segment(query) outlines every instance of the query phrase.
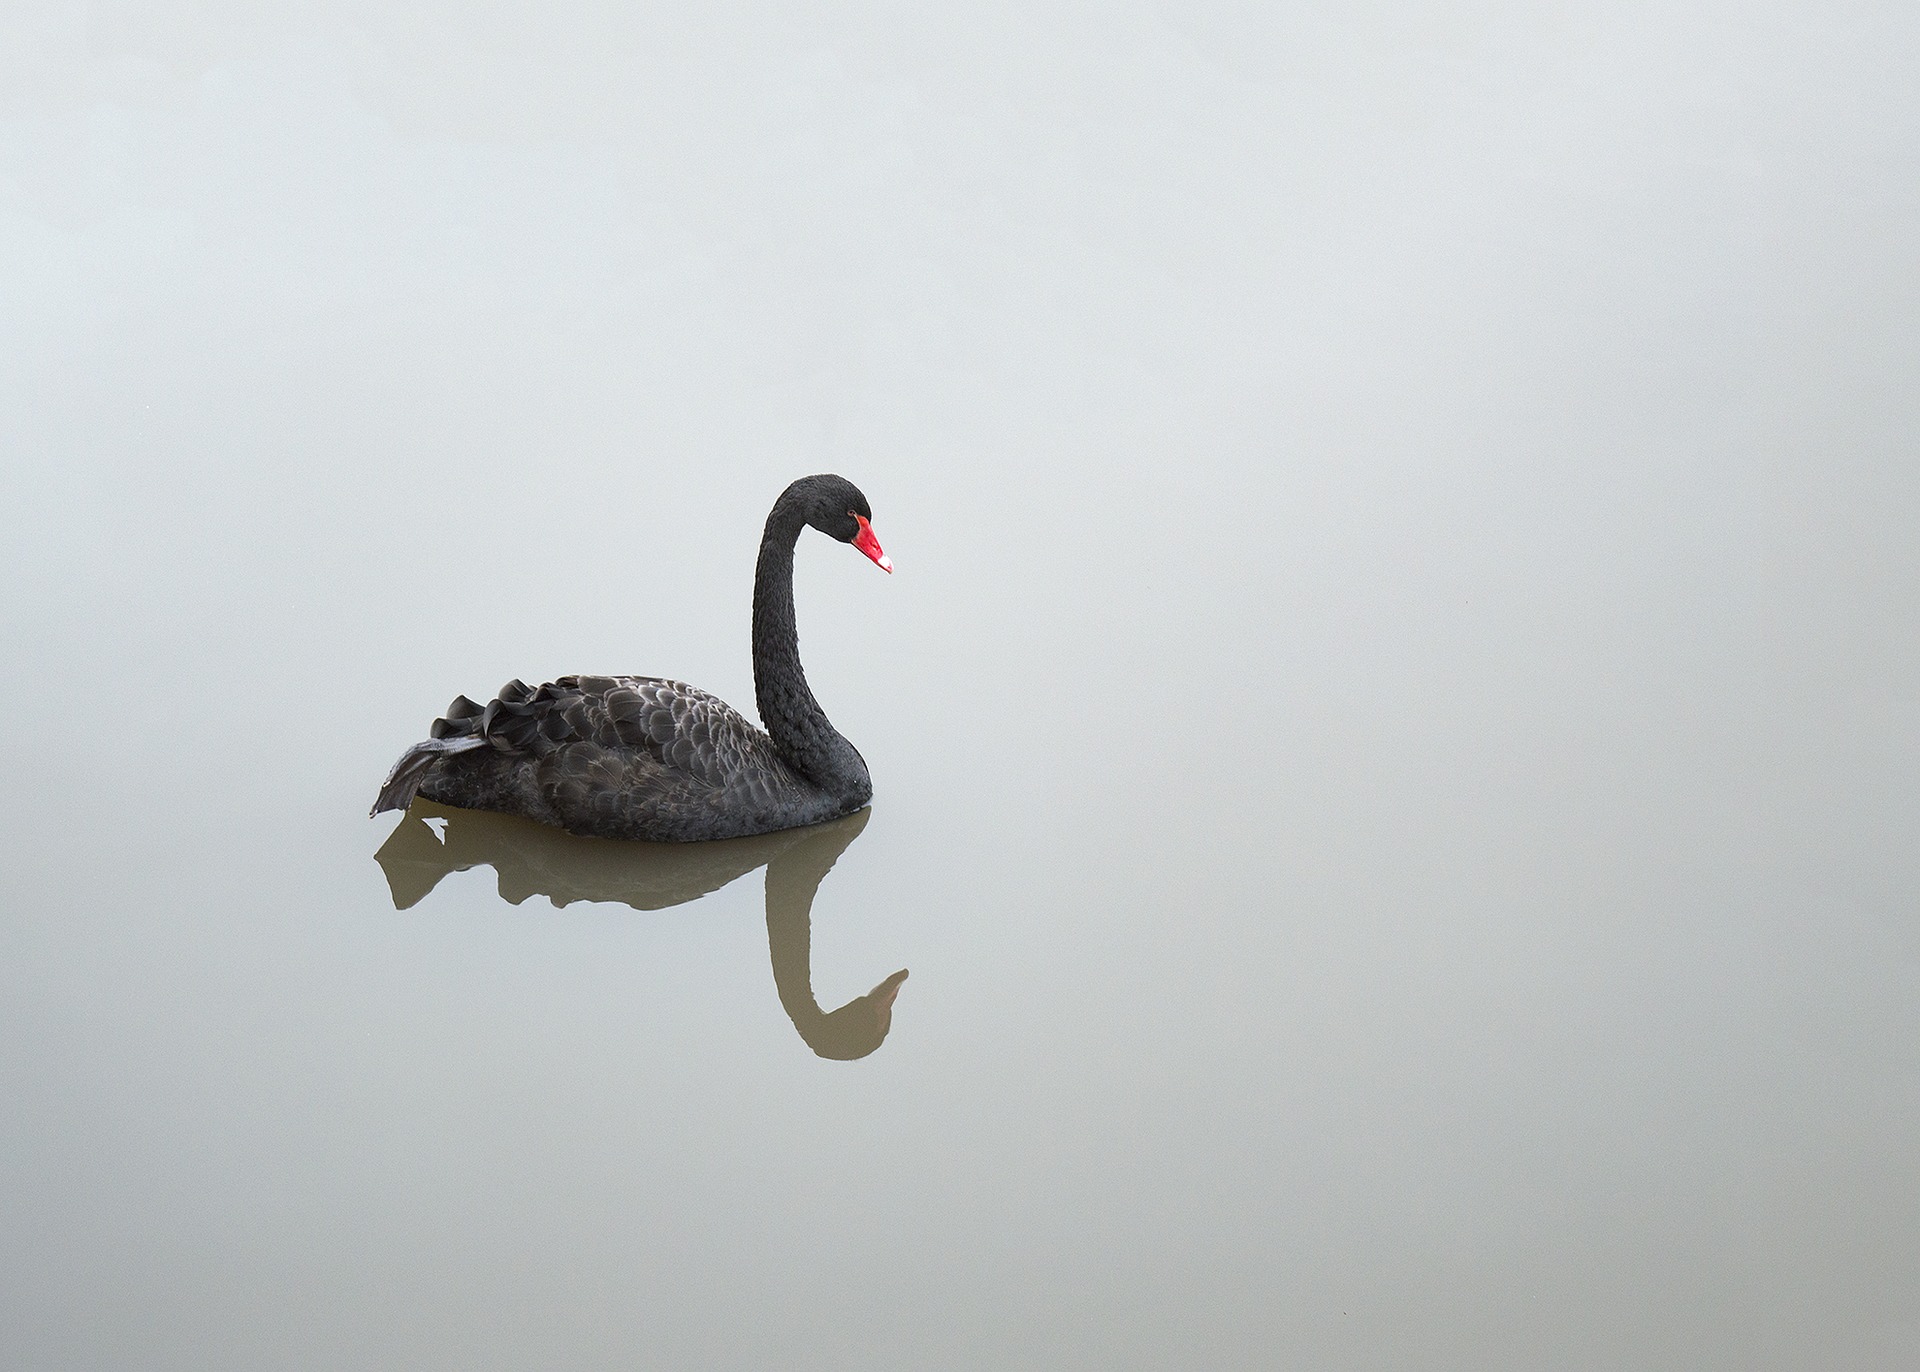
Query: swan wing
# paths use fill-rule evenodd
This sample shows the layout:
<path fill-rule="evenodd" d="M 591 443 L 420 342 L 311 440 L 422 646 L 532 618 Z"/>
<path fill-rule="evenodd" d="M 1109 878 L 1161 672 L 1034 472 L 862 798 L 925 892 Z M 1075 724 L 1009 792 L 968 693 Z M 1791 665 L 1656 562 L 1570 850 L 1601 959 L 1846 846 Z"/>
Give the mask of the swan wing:
<path fill-rule="evenodd" d="M 502 752 L 544 757 L 569 744 L 589 744 L 612 753 L 641 754 L 688 779 L 718 790 L 787 770 L 766 734 L 717 697 L 687 684 L 663 678 L 622 676 L 566 676 L 533 689 L 518 681 L 509 682 L 485 707 L 459 697 L 435 726 L 435 737 L 477 735 Z"/>

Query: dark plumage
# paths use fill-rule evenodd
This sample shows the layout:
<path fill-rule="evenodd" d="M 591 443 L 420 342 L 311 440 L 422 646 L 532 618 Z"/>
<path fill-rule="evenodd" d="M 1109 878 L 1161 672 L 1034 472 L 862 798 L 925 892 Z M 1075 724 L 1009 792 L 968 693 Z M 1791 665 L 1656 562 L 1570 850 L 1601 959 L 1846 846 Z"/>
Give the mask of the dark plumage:
<path fill-rule="evenodd" d="M 533 689 L 516 679 L 483 707 L 462 695 L 392 770 L 371 812 L 406 808 L 416 794 L 453 806 L 518 814 L 583 835 L 673 842 L 730 838 L 820 822 L 858 810 L 872 798 L 870 775 L 857 750 L 833 728 L 810 691 L 800 662 L 792 592 L 793 552 L 800 530 L 808 524 L 856 547 L 888 571 L 892 567 L 869 528 L 871 513 L 865 497 L 846 479 L 823 474 L 793 482 L 768 516 L 757 565 L 753 610 L 753 655 L 757 704 L 767 729 L 763 732 L 718 698 L 683 683 L 654 677 L 567 676 Z"/>

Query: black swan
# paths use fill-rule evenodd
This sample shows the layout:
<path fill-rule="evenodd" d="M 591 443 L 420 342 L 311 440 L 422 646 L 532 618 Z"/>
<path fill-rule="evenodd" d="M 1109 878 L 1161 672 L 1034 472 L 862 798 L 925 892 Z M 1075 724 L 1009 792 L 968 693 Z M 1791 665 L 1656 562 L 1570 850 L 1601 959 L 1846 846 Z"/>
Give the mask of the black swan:
<path fill-rule="evenodd" d="M 832 726 L 808 687 L 799 657 L 792 588 L 793 554 L 800 531 L 807 524 L 858 549 L 888 573 L 893 568 L 871 529 L 869 502 L 853 484 L 836 475 L 815 475 L 791 483 L 775 503 L 766 522 L 756 570 L 752 625 L 755 694 L 765 733 L 719 699 L 684 683 L 652 677 L 566 676 L 534 689 L 513 680 L 484 708 L 461 695 L 432 726 L 431 738 L 408 749 L 389 774 L 370 813 L 406 808 L 417 794 L 448 806 L 516 814 L 582 835 L 673 842 L 725 839 L 813 824 L 857 811 L 872 799 L 871 779 L 861 754 Z"/>

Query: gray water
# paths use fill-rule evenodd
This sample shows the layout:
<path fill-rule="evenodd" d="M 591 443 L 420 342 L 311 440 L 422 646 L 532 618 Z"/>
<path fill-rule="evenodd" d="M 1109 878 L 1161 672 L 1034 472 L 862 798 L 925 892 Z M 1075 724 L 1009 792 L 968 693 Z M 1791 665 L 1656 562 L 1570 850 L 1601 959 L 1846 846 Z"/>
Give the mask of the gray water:
<path fill-rule="evenodd" d="M 1911 5 L 1356 6 L 692 7 L 403 4 L 105 6 L 30 0 L 0 47 L 0 591 L 8 672 L 0 977 L 0 1363 L 10 1368 L 1909 1368 L 1920 1364 L 1920 799 L 1920 272 L 1920 34 Z M 799 546 L 798 608 L 813 688 L 876 778 L 866 823 L 689 868 L 444 811 L 366 818 L 379 778 L 452 696 L 579 670 L 671 674 L 752 708 L 746 620 L 760 521 L 791 477 L 825 469 L 862 485 L 897 576 L 814 534 Z M 841 1061 L 805 1035 L 905 967 L 889 1024 L 867 1002 Z"/>

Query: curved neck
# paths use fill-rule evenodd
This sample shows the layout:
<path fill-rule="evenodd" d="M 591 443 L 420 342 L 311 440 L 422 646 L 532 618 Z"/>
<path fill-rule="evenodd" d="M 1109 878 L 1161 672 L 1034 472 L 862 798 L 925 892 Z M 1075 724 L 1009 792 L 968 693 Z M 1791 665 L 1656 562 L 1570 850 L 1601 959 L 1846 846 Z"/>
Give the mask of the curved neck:
<path fill-rule="evenodd" d="M 833 727 L 809 689 L 799 655 L 792 581 L 795 544 L 805 523 L 803 514 L 783 497 L 768 517 L 757 565 L 753 603 L 752 636 L 756 703 L 764 726 L 776 747 L 790 765 L 826 790 L 851 792 L 869 786 L 866 769 L 857 752 Z"/>

